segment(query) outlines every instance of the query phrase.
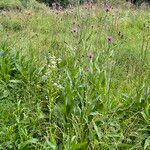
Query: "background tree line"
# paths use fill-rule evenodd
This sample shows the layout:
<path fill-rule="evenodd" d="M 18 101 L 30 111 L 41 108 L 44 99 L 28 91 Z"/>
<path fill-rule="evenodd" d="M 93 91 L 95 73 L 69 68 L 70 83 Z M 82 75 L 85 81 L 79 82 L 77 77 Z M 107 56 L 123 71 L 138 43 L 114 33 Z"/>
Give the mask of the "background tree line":
<path fill-rule="evenodd" d="M 59 3 L 60 5 L 67 6 L 68 4 L 72 4 L 74 3 L 78 4 L 76 3 L 81 4 L 87 1 L 99 2 L 98 1 L 100 0 L 36 0 L 39 2 L 43 2 L 50 6 L 53 4 L 51 3 Z M 140 5 L 144 2 L 146 2 L 150 3 L 150 0 L 123 0 L 127 2 L 131 2 L 131 3 L 136 5 Z"/>

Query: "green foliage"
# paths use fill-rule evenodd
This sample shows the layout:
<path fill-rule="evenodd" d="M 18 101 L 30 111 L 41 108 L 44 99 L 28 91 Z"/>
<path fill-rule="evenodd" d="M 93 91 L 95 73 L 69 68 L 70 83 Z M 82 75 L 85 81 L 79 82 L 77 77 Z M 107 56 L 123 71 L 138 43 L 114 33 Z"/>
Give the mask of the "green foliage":
<path fill-rule="evenodd" d="M 60 4 L 61 5 L 66 7 L 68 4 L 73 4 L 73 5 L 77 4 L 75 5 L 83 3 L 85 0 L 57 0 L 56 2 Z M 55 0 L 38 0 L 36 1 L 41 2 L 46 3 L 46 4 L 51 6 L 51 5 L 54 1 Z"/>
<path fill-rule="evenodd" d="M 1 0 L 0 3 L 0 10 L 3 9 L 9 9 L 10 7 L 14 9 L 21 9 L 22 5 L 21 7 L 21 2 L 18 0 Z"/>
<path fill-rule="evenodd" d="M 96 6 L 86 9 L 78 7 L 71 10 L 68 9 L 60 12 L 53 11 L 43 5 L 27 2 L 24 6 L 21 11 L 2 11 L 0 14 L 0 108 L 1 112 L 0 119 L 0 149 L 17 149 L 22 150 L 47 149 L 58 150 L 56 149 L 73 150 L 86 150 L 90 149 L 95 150 L 120 150 L 124 149 L 141 150 L 148 150 L 150 146 L 150 130 L 149 126 L 150 120 L 150 73 L 149 30 L 149 11 L 145 8 L 135 9 L 131 7 L 124 9 L 125 6 L 113 9 L 107 13 L 104 8 Z M 108 35 L 112 35 L 112 42 L 107 41 Z"/>
<path fill-rule="evenodd" d="M 41 8 L 41 4 L 40 6 L 39 3 L 35 0 L 1 0 L 0 3 L 0 11 L 5 10 L 11 10 L 18 11 L 18 12 L 24 9 L 25 8 Z"/>

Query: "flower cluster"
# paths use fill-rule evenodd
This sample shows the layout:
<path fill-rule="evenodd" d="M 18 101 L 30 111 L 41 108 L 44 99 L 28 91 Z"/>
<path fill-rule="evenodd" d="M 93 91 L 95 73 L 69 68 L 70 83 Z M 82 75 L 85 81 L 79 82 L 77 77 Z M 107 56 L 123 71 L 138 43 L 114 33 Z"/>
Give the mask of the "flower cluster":
<path fill-rule="evenodd" d="M 49 56 L 47 60 L 47 64 L 46 62 L 47 66 L 46 64 L 46 69 L 45 73 L 42 77 L 43 80 L 45 80 L 50 76 L 51 72 L 57 68 L 57 66 L 61 61 L 61 59 L 59 58 L 54 57 L 56 56 Z"/>
<path fill-rule="evenodd" d="M 93 59 L 94 55 L 92 52 L 89 52 L 87 55 L 88 59 L 91 60 Z M 108 35 L 106 38 L 108 42 L 112 42 L 112 38 L 113 40 L 112 35 Z"/>
<path fill-rule="evenodd" d="M 91 61 L 92 60 L 94 56 L 92 52 L 91 52 L 89 54 L 88 52 L 88 57 Z"/>
<path fill-rule="evenodd" d="M 107 37 L 108 42 L 112 42 L 112 37 L 113 36 L 109 35 Z"/>
<path fill-rule="evenodd" d="M 62 12 L 63 8 L 59 3 L 53 2 L 52 4 L 52 8 L 55 12 L 56 10 L 57 15 L 61 10 Z"/>
<path fill-rule="evenodd" d="M 84 7 L 85 9 L 89 9 L 92 8 L 93 4 L 93 0 L 88 0 L 84 2 Z"/>
<path fill-rule="evenodd" d="M 107 3 L 105 3 L 104 6 L 105 11 L 108 12 L 109 12 L 113 9 L 111 5 Z"/>

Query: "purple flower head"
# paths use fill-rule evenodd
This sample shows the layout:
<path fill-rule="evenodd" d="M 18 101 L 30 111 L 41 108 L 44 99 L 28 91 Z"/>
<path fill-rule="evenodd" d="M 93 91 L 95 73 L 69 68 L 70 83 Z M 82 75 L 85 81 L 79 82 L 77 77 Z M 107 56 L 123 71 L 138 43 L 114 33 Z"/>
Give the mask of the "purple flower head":
<path fill-rule="evenodd" d="M 113 36 L 109 35 L 107 37 L 108 42 L 112 42 L 112 37 Z"/>
<path fill-rule="evenodd" d="M 57 5 L 54 1 L 52 4 L 53 11 L 54 10 L 56 10 L 57 9 Z"/>
<path fill-rule="evenodd" d="M 85 9 L 89 9 L 92 8 L 93 4 L 93 0 L 86 0 L 84 3 L 84 7 Z"/>
<path fill-rule="evenodd" d="M 110 4 L 106 3 L 104 3 L 104 8 L 106 12 L 110 12 L 112 8 L 112 6 Z"/>
<path fill-rule="evenodd" d="M 91 53 L 88 53 L 88 57 L 91 61 L 92 60 L 94 56 L 93 53 L 89 52 Z"/>
<path fill-rule="evenodd" d="M 62 11 L 63 9 L 64 8 L 60 5 L 58 8 L 58 11 Z"/>

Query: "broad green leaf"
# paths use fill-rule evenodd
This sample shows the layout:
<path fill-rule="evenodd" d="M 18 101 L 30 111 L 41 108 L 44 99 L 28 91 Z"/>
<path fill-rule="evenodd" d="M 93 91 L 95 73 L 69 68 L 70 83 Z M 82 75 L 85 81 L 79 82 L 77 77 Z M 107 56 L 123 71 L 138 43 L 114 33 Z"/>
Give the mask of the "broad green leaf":
<path fill-rule="evenodd" d="M 101 138 L 101 135 L 99 130 L 97 126 L 93 120 L 92 121 L 93 125 L 97 135 L 100 141 Z"/>
<path fill-rule="evenodd" d="M 145 140 L 144 149 L 144 150 L 148 148 L 149 147 L 150 149 L 150 136 Z"/>

